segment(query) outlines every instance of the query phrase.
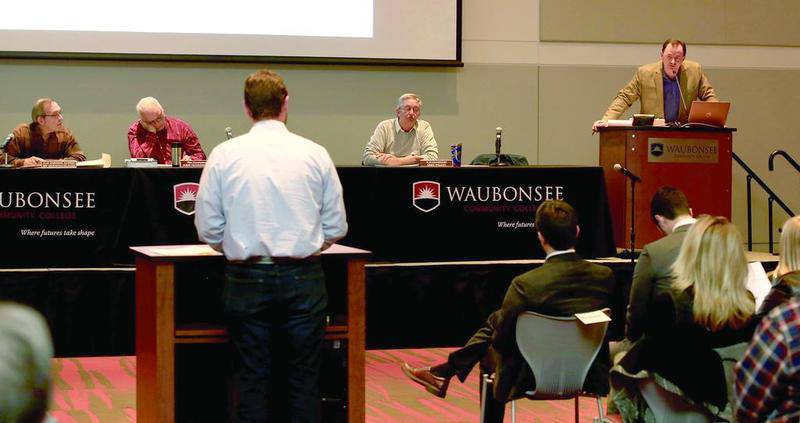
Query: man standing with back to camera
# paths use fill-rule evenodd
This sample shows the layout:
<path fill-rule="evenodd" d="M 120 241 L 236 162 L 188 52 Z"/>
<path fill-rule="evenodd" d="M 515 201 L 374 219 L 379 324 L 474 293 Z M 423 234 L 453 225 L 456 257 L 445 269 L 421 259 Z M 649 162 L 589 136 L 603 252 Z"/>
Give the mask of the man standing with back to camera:
<path fill-rule="evenodd" d="M 262 70 L 250 75 L 245 81 L 244 106 L 246 114 L 254 123 L 249 132 L 217 146 L 212 152 L 202 173 L 196 204 L 195 222 L 200 239 L 225 254 L 227 260 L 223 293 L 223 306 L 228 318 L 228 332 L 233 345 L 236 368 L 235 380 L 237 399 L 235 420 L 241 422 L 268 422 L 269 382 L 274 368 L 287 367 L 290 417 L 291 422 L 319 422 L 318 378 L 328 296 L 318 254 L 346 234 L 347 226 L 340 182 L 334 165 L 325 148 L 309 140 L 289 132 L 285 125 L 288 114 L 288 92 L 282 78 L 274 72 Z M 287 353 L 288 363 L 273 363 L 271 341 L 277 335 L 288 340 Z"/>

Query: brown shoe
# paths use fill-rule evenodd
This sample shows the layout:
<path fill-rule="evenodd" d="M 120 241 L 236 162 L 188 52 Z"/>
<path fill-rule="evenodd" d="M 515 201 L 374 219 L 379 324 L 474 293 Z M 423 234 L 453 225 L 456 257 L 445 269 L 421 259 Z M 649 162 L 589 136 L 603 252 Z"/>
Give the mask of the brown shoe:
<path fill-rule="evenodd" d="M 450 378 L 439 377 L 433 374 L 430 367 L 420 368 L 414 368 L 403 362 L 401 365 L 401 369 L 406 376 L 415 382 L 425 387 L 427 391 L 441 398 L 445 398 L 449 384 Z"/>

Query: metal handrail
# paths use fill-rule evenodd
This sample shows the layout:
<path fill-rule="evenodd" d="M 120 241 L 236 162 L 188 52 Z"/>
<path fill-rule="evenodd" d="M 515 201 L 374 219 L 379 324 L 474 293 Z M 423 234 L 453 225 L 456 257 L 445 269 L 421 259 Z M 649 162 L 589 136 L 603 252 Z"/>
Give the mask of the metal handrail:
<path fill-rule="evenodd" d="M 774 171 L 774 157 L 779 156 L 784 157 L 785 160 L 795 168 L 796 171 L 800 172 L 800 164 L 793 159 L 789 154 L 782 150 L 776 150 L 770 154 L 768 162 L 768 171 Z"/>
<path fill-rule="evenodd" d="M 785 203 L 750 167 L 734 152 L 732 154 L 733 159 L 744 169 L 747 174 L 747 214 L 748 226 L 747 230 L 748 246 L 748 250 L 752 250 L 753 241 L 752 240 L 752 181 L 755 180 L 758 185 L 768 194 L 768 214 L 769 236 L 769 252 L 773 254 L 773 220 L 772 215 L 773 207 L 773 203 L 777 203 L 790 217 L 794 216 L 793 212 Z M 781 154 L 776 152 L 770 156 L 770 171 L 772 168 L 773 155 L 780 155 L 785 157 L 790 163 L 795 162 L 785 153 Z"/>

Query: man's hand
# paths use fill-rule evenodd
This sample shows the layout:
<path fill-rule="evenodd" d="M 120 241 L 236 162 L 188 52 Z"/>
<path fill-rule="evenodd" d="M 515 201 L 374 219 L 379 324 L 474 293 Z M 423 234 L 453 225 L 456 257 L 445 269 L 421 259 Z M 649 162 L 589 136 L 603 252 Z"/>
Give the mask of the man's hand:
<path fill-rule="evenodd" d="M 397 157 L 391 154 L 385 153 L 377 153 L 376 156 L 381 162 L 384 166 L 393 166 L 412 165 L 419 164 L 420 160 L 424 160 L 424 156 L 413 155 L 402 157 Z"/>
<path fill-rule="evenodd" d="M 598 129 L 599 128 L 608 126 L 608 122 L 605 120 L 598 120 L 592 124 L 592 133 L 594 134 Z"/>
<path fill-rule="evenodd" d="M 416 165 L 420 163 L 421 161 L 425 159 L 425 157 L 412 154 L 413 155 L 405 156 L 407 157 L 398 158 L 398 160 L 400 160 L 402 165 Z"/>
<path fill-rule="evenodd" d="M 27 158 L 23 159 L 21 167 L 26 168 L 39 167 L 43 164 L 43 159 L 40 158 L 35 156 L 32 156 Z"/>
<path fill-rule="evenodd" d="M 391 165 L 390 161 L 392 161 L 392 159 L 396 159 L 397 158 L 393 155 L 388 153 L 376 153 L 375 156 L 383 165 Z"/>

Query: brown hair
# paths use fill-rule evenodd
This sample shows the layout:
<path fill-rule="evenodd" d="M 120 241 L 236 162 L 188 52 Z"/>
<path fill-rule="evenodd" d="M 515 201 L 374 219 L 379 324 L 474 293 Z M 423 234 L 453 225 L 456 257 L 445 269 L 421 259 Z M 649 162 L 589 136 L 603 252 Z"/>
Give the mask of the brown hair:
<path fill-rule="evenodd" d="M 656 214 L 673 221 L 677 216 L 690 214 L 688 201 L 684 193 L 674 187 L 668 186 L 662 186 L 654 194 L 651 201 L 651 216 L 654 220 Z"/>
<path fill-rule="evenodd" d="M 537 209 L 535 219 L 535 225 L 538 231 L 543 237 L 547 243 L 557 250 L 565 250 L 574 247 L 576 241 L 578 220 L 574 209 L 566 202 L 559 200 L 547 200 L 540 205 Z"/>
<path fill-rule="evenodd" d="M 51 98 L 39 98 L 35 103 L 32 109 L 31 113 L 31 117 L 33 122 L 37 122 L 37 118 L 40 117 L 45 116 L 46 114 L 45 108 L 55 101 Z"/>
<path fill-rule="evenodd" d="M 681 40 L 677 39 L 673 39 L 671 38 L 664 41 L 661 52 L 663 53 L 663 52 L 668 45 L 676 46 L 680 45 L 682 47 L 683 51 L 683 55 L 686 56 L 687 52 L 687 48 L 685 42 Z"/>
<path fill-rule="evenodd" d="M 244 101 L 251 113 L 253 119 L 258 120 L 271 119 L 280 115 L 282 107 L 288 94 L 287 89 L 281 76 L 274 72 L 267 70 L 260 70 L 248 76 L 245 82 L 244 93 Z"/>

